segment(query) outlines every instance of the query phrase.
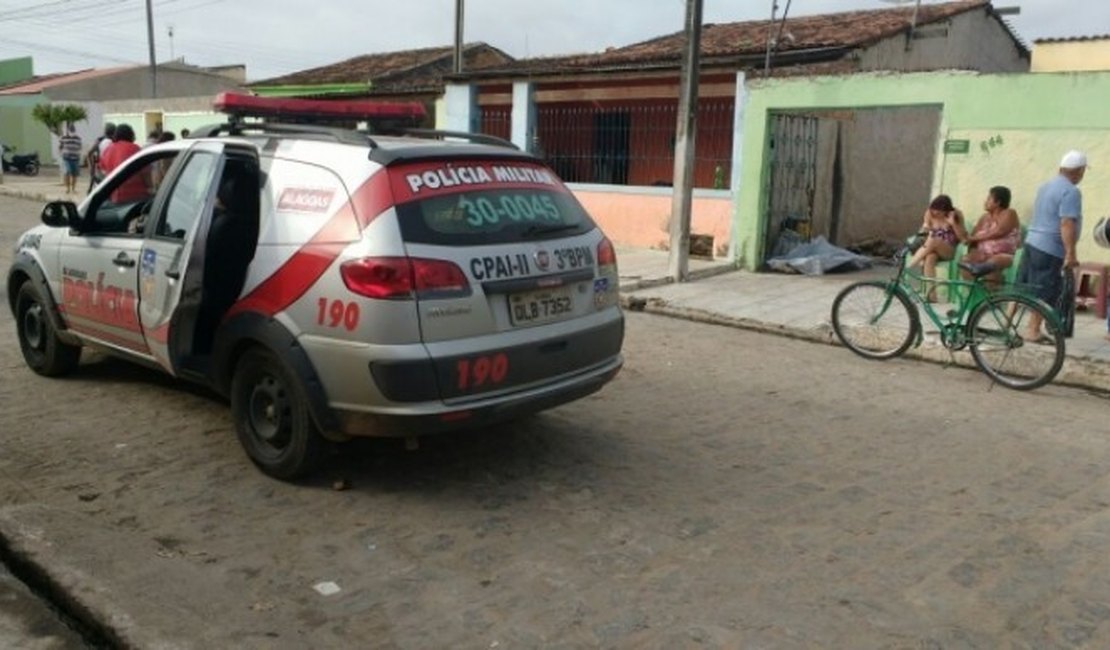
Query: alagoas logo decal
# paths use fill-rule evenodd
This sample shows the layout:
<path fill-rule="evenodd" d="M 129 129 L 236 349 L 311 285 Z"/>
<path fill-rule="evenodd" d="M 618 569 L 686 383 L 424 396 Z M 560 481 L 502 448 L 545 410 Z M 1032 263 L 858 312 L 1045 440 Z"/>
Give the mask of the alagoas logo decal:
<path fill-rule="evenodd" d="M 297 188 L 291 187 L 283 190 L 278 202 L 277 210 L 284 211 L 321 213 L 327 212 L 335 195 L 335 190 L 329 189 Z"/>

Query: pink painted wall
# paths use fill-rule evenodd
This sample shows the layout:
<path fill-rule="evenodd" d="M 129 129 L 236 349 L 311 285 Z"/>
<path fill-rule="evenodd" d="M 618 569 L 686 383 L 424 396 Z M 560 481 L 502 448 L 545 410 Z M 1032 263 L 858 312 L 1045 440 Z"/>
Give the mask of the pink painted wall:
<path fill-rule="evenodd" d="M 638 194 L 626 192 L 607 192 L 591 190 L 573 189 L 573 193 L 614 244 L 661 249 L 669 248 L 668 220 L 672 210 L 672 198 L 670 194 Z M 730 197 L 710 198 L 694 197 L 692 207 L 691 234 L 712 234 L 717 257 L 727 254 L 730 235 L 733 203 Z"/>

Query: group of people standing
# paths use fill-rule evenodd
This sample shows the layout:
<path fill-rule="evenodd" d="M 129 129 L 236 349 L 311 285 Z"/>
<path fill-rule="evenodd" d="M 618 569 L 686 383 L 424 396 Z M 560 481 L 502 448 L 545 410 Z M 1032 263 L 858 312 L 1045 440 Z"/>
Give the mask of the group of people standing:
<path fill-rule="evenodd" d="M 141 148 L 136 142 L 136 135 L 133 128 L 127 124 L 116 125 L 110 122 L 105 124 L 104 132 L 84 154 L 84 159 L 90 170 L 90 189 Z M 76 184 L 82 160 L 82 139 L 77 134 L 73 124 L 67 124 L 65 131 L 59 139 L 59 150 L 63 164 L 64 182 L 67 194 L 76 192 Z M 146 144 L 155 144 L 175 140 L 174 132 L 159 129 L 151 132 Z M 189 131 L 185 128 L 182 132 L 182 137 L 188 137 Z"/>
<path fill-rule="evenodd" d="M 1087 157 L 1082 151 L 1071 150 L 1062 157 L 1057 174 L 1041 185 L 1036 194 L 1032 216 L 1023 243 L 1019 217 L 1011 207 L 1011 191 L 1005 186 L 991 187 L 984 203 L 984 212 L 970 232 L 966 229 L 966 220 L 947 195 L 936 196 L 923 215 L 922 232 L 927 238 L 908 263 L 911 267 L 922 266 L 924 275 L 935 279 L 936 263 L 953 259 L 959 242 L 967 244 L 968 252 L 960 261 L 975 275 L 984 275 L 989 283 L 1000 283 L 1002 271 L 1010 267 L 1019 246 L 1023 251 L 1015 282 L 1029 286 L 1036 296 L 1053 306 L 1059 305 L 1063 286 L 1063 272 L 1079 266 L 1076 246 L 1082 227 L 1082 196 L 1078 186 L 1083 179 L 1087 168 Z M 1029 338 L 1040 338 L 1040 321 L 1029 322 Z M 928 300 L 936 302 L 935 284 L 930 282 Z"/>

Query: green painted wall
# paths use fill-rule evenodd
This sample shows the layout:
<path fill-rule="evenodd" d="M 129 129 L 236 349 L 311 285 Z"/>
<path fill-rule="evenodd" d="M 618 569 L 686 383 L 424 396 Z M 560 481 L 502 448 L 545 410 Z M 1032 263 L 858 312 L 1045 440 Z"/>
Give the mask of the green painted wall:
<path fill-rule="evenodd" d="M 144 113 L 118 113 L 110 114 L 106 113 L 103 118 L 104 122 L 110 122 L 117 125 L 124 124 L 130 125 L 135 133 L 136 137 L 136 143 L 142 145 L 147 140 L 147 135 L 145 128 Z"/>
<path fill-rule="evenodd" d="M 755 268 L 761 260 L 766 201 L 768 126 L 772 111 L 784 111 L 940 104 L 942 110 L 932 185 L 935 193 L 946 192 L 972 218 L 977 218 L 989 186 L 1008 185 L 1014 193 L 1013 206 L 1025 222 L 1030 218 L 1036 188 L 1055 173 L 1061 155 L 1070 148 L 1086 149 L 1092 164 L 1081 187 L 1084 199 L 1084 229 L 1079 248 L 1080 260 L 1110 263 L 1110 252 L 1094 245 L 1089 231 L 1100 216 L 1110 214 L 1110 110 L 1110 72 L 985 75 L 962 72 L 908 74 L 879 73 L 838 77 L 749 80 L 742 129 L 742 155 L 736 222 L 740 260 L 746 268 Z M 965 154 L 943 154 L 945 139 L 969 139 L 970 151 Z"/>
<path fill-rule="evenodd" d="M 8 146 L 15 147 L 18 153 L 38 152 L 41 160 L 45 165 L 52 161 L 52 151 L 50 134 L 46 127 L 32 119 L 32 112 L 34 105 L 46 101 L 42 95 L 12 95 L 10 96 L 0 96 L 0 142 Z"/>
<path fill-rule="evenodd" d="M 195 130 L 200 127 L 226 122 L 226 116 L 218 113 L 193 111 L 183 112 L 163 111 L 162 116 L 163 128 L 172 132 L 179 136 L 181 129 Z M 108 113 L 104 115 L 104 121 L 119 124 L 125 123 L 131 125 L 136 133 L 137 141 L 141 144 L 145 142 L 148 134 L 144 113 Z"/>
<path fill-rule="evenodd" d="M 223 114 L 212 112 L 194 112 L 186 113 L 166 112 L 164 115 L 164 128 L 172 131 L 179 136 L 182 129 L 188 129 L 191 131 L 203 126 L 226 123 L 228 117 Z"/>
<path fill-rule="evenodd" d="M 30 79 L 34 76 L 33 69 L 33 61 L 32 57 L 20 57 L 10 59 L 0 60 L 0 86 L 5 86 Z"/>

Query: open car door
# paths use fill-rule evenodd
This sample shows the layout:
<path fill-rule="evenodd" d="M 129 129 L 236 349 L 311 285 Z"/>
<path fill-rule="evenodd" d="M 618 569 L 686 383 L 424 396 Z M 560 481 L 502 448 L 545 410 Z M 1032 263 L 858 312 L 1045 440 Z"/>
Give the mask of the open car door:
<path fill-rule="evenodd" d="M 196 318 L 203 292 L 203 247 L 215 203 L 218 181 L 224 165 L 224 147 L 221 143 L 200 142 L 180 155 L 185 158 L 175 165 L 175 173 L 166 181 L 172 183 L 169 195 L 146 225 L 144 244 L 141 251 L 139 268 L 140 320 L 151 354 L 171 374 L 180 375 L 184 361 L 189 357 L 196 324 Z"/>

